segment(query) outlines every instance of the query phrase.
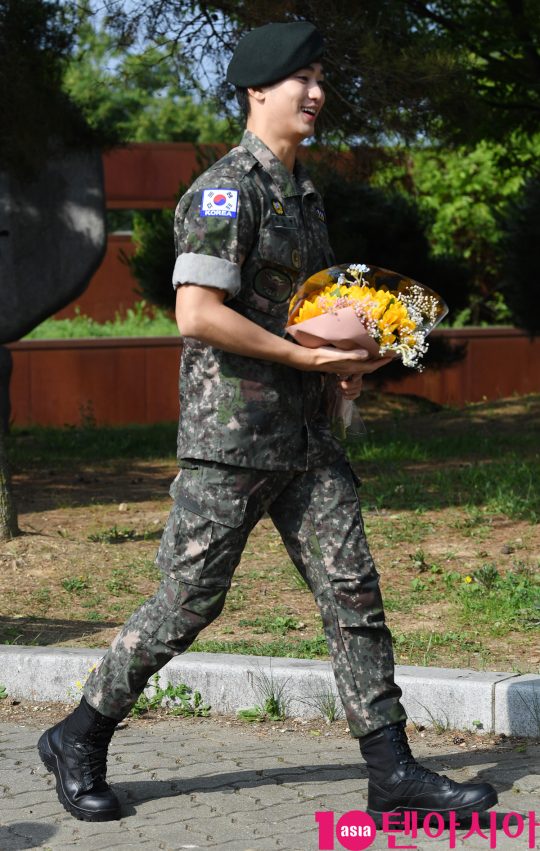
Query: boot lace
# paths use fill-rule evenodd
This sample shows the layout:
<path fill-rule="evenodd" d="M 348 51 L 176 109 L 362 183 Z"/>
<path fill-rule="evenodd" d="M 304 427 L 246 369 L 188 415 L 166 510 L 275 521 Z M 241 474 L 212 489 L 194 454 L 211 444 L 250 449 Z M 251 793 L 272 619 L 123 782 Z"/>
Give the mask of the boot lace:
<path fill-rule="evenodd" d="M 104 784 L 107 770 L 107 750 L 114 731 L 104 730 L 88 732 L 83 742 L 79 742 L 78 746 L 85 758 L 84 773 L 86 784 L 91 788 Z"/>
<path fill-rule="evenodd" d="M 450 779 L 445 775 L 441 775 L 419 764 L 412 754 L 404 729 L 401 725 L 392 725 L 391 730 L 391 739 L 395 746 L 396 755 L 398 763 L 406 767 L 407 776 L 412 779 L 416 779 L 433 783 L 439 785 L 451 784 Z"/>

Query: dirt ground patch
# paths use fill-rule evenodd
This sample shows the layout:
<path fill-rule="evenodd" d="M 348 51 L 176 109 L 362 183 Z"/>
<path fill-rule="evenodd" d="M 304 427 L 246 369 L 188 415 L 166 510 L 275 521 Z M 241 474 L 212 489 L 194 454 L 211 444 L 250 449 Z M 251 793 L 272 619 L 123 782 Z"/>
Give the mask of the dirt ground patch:
<path fill-rule="evenodd" d="M 159 576 L 153 560 L 170 505 L 168 488 L 177 471 L 173 460 L 120 460 L 104 463 L 42 464 L 16 470 L 15 483 L 23 535 L 0 547 L 0 641 L 7 643 L 105 647 L 131 612 L 158 588 Z M 527 672 L 540 670 L 538 627 L 533 617 L 512 627 L 459 620 L 455 589 L 486 564 L 495 566 L 500 575 L 520 569 L 534 574 L 540 564 L 540 542 L 537 524 L 469 507 L 451 506 L 429 510 L 378 508 L 363 512 L 370 544 L 380 575 L 388 622 L 394 636 L 397 663 Z M 236 649 L 250 645 L 251 651 L 322 657 L 326 649 L 316 605 L 291 564 L 277 533 L 268 519 L 263 519 L 252 533 L 229 594 L 223 615 L 200 636 L 207 649 Z M 369 428 L 383 428 L 394 422 L 406 433 L 450 435 L 468 434 L 486 426 L 510 437 L 531 414 L 531 404 L 516 400 L 442 413 L 428 404 L 404 398 L 373 396 L 362 413 Z M 447 459 L 405 463 L 409 471 L 478 461 Z M 368 468 L 367 477 L 378 475 Z M 532 411 L 538 417 L 539 403 Z"/>

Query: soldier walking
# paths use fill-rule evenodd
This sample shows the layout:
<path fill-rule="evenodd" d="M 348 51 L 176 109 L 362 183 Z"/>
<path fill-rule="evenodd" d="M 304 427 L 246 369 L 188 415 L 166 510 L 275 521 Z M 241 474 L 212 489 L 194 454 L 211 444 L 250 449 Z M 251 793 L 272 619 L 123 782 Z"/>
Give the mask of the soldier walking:
<path fill-rule="evenodd" d="M 174 501 L 157 554 L 162 579 L 157 592 L 132 615 L 86 683 L 80 704 L 67 718 L 41 735 L 37 748 L 44 763 L 56 776 L 58 797 L 72 816 L 92 822 L 120 818 L 120 804 L 105 779 L 107 750 L 116 726 L 129 712 L 151 676 L 176 655 L 186 651 L 201 631 L 221 613 L 232 578 L 251 530 L 267 512 L 280 533 L 290 557 L 311 590 L 319 607 L 337 684 L 352 736 L 357 738 L 369 771 L 368 812 L 379 821 L 383 811 L 456 812 L 460 817 L 495 805 L 497 792 L 487 783 L 458 783 L 418 765 L 408 746 L 400 689 L 395 682 L 391 635 L 385 621 L 378 574 L 366 542 L 355 477 L 340 443 L 333 437 L 326 412 L 328 395 L 333 389 L 351 400 L 359 395 L 363 376 L 385 365 L 390 358 L 370 359 L 366 350 L 305 349 L 284 337 L 290 298 L 308 276 L 335 262 L 328 240 L 322 198 L 296 158 L 298 144 L 311 135 L 324 102 L 322 36 L 310 22 L 268 24 L 249 33 L 238 44 L 227 72 L 246 120 L 246 131 L 236 147 L 199 177 L 179 202 L 175 217 L 177 320 L 184 342 L 181 368 L 178 449 L 180 472 L 170 489 Z"/>

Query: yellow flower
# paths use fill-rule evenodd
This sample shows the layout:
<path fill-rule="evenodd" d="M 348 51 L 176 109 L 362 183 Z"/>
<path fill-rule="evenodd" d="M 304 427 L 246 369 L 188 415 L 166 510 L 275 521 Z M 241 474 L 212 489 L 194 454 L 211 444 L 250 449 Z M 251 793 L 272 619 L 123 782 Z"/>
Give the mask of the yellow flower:
<path fill-rule="evenodd" d="M 82 682 L 79 680 L 77 680 L 75 684 L 76 687 L 78 688 L 82 688 Z"/>
<path fill-rule="evenodd" d="M 473 582 L 473 578 L 469 575 L 468 575 L 464 578 L 464 582 L 468 584 L 472 583 Z"/>
<path fill-rule="evenodd" d="M 294 320 L 294 324 L 304 321 L 323 314 L 325 311 L 316 303 L 306 300 L 303 304 Z"/>

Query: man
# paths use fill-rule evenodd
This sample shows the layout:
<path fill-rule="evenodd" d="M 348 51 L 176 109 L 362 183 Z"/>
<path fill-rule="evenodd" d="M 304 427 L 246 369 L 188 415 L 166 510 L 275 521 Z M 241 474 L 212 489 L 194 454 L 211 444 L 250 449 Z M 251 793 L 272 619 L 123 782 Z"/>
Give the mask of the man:
<path fill-rule="evenodd" d="M 377 572 L 365 539 L 354 475 L 325 415 L 325 397 L 333 382 L 348 399 L 360 393 L 362 375 L 383 366 L 388 359 L 369 360 L 366 351 L 341 352 L 330 348 L 306 349 L 284 338 L 289 299 L 306 277 L 332 263 L 322 200 L 296 157 L 298 145 L 311 134 L 324 102 L 321 34 L 307 22 L 268 25 L 253 31 L 240 42 L 227 71 L 248 120 L 241 144 L 199 177 L 179 203 L 175 218 L 177 319 L 184 342 L 181 372 L 181 412 L 178 437 L 179 473 L 170 491 L 175 499 L 156 558 L 163 576 L 157 593 L 132 615 L 86 684 L 81 704 L 68 718 L 43 734 L 37 747 L 46 766 L 56 774 L 58 795 L 69 812 L 84 820 L 118 819 L 119 802 L 105 780 L 107 747 L 118 722 L 127 715 L 151 675 L 175 655 L 186 650 L 201 630 L 219 615 L 250 531 L 266 511 L 280 532 L 290 556 L 312 590 L 319 605 L 338 686 L 352 735 L 358 738 L 369 772 L 368 811 L 378 819 L 383 811 L 402 808 L 463 814 L 493 806 L 498 796 L 489 784 L 459 784 L 419 766 L 410 753 L 405 732 L 406 714 L 400 702 L 401 691 L 395 682 L 391 637 L 385 622 Z"/>

